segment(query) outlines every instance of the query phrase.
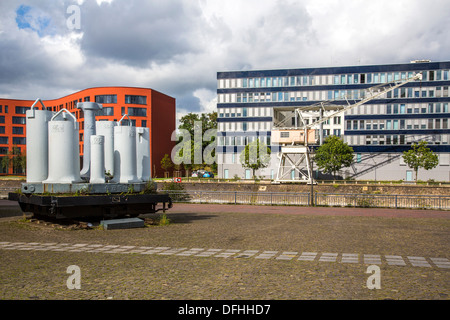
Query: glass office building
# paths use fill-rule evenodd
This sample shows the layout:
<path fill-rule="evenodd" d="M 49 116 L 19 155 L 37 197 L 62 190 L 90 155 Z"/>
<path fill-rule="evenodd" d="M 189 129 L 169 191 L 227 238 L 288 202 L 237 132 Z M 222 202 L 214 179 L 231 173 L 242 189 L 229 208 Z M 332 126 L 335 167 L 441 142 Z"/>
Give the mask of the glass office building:
<path fill-rule="evenodd" d="M 339 116 L 330 119 L 322 126 L 323 136 L 334 135 L 339 136 L 355 150 L 355 160 L 351 167 L 342 169 L 339 175 L 344 178 L 378 180 L 414 180 L 413 171 L 403 162 L 402 152 L 409 149 L 412 143 L 425 140 L 429 146 L 439 157 L 439 165 L 431 171 L 419 170 L 419 180 L 449 181 L 450 177 L 449 110 L 450 62 L 414 61 L 410 63 L 400 64 L 270 70 L 223 72 L 217 72 L 218 90 L 218 145 L 217 149 L 218 175 L 223 178 L 232 178 L 236 175 L 241 178 L 251 178 L 250 170 L 245 170 L 239 161 L 239 156 L 246 144 L 258 139 L 268 145 L 272 151 L 270 164 L 267 168 L 258 170 L 257 175 L 272 179 L 276 176 L 278 146 L 271 142 L 271 131 L 275 122 L 279 120 L 276 116 L 278 110 L 309 106 L 318 102 L 331 100 L 354 103 L 364 98 L 364 90 L 386 82 L 407 80 L 420 71 L 423 76 L 422 80 L 409 83 L 361 106 L 354 108 Z M 306 121 L 312 123 L 319 115 L 312 112 L 306 116 Z M 294 119 L 282 119 L 286 124 L 294 126 Z M 316 168 L 314 176 L 325 178 Z"/>

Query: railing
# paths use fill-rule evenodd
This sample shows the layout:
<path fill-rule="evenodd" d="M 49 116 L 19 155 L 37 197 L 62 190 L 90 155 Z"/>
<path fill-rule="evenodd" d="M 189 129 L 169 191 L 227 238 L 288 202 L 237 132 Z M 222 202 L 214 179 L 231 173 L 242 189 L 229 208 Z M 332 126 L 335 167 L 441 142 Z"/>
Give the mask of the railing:
<path fill-rule="evenodd" d="M 309 193 L 273 193 L 275 192 L 266 193 L 230 191 L 167 191 L 170 195 L 173 202 L 205 203 L 230 204 L 244 204 L 267 205 L 310 205 L 310 198 Z"/>
<path fill-rule="evenodd" d="M 389 195 L 367 194 L 333 194 L 317 193 L 315 196 L 315 204 L 322 206 L 365 207 L 405 208 L 416 209 L 429 209 L 450 210 L 450 196 L 408 195 Z"/>
<path fill-rule="evenodd" d="M 328 184 L 337 185 L 376 185 L 381 186 L 385 185 L 420 186 L 441 186 L 450 187 L 450 181 L 420 181 L 416 183 L 414 181 L 392 180 L 330 180 L 321 180 L 315 179 L 314 181 L 319 185 L 330 185 Z M 180 176 L 183 183 L 217 183 L 256 184 L 254 179 L 232 178 L 224 179 L 226 178 L 208 178 L 188 177 L 184 177 Z M 266 179 L 257 179 L 256 183 L 260 183 L 262 185 L 267 184 L 271 184 L 274 180 Z M 160 182 L 172 182 L 174 178 L 158 178 L 153 181 Z M 305 183 L 297 182 L 298 186 Z"/>
<path fill-rule="evenodd" d="M 345 207 L 365 207 L 388 208 L 429 209 L 450 210 L 450 196 L 414 195 L 390 195 L 368 194 L 346 194 L 324 193 L 314 193 L 314 203 L 316 206 Z M 222 204 L 239 204 L 262 205 L 282 205 L 305 206 L 311 205 L 310 193 L 295 193 L 255 192 L 227 191 L 159 191 L 169 193 L 173 202 L 199 203 Z"/>

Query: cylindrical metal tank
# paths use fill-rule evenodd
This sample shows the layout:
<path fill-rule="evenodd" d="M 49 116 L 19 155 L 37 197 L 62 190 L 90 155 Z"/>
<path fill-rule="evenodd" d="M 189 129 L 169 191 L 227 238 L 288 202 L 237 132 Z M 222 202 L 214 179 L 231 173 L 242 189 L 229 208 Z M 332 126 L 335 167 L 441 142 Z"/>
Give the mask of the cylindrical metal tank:
<path fill-rule="evenodd" d="M 26 111 L 26 138 L 27 146 L 26 151 L 27 161 L 26 166 L 27 174 L 26 179 L 27 183 L 40 183 L 48 178 L 48 123 L 52 117 L 53 113 L 52 111 L 47 110 L 41 99 L 37 99 L 31 107 L 31 109 Z M 39 101 L 42 106 L 42 110 L 35 109 L 35 106 Z"/>
<path fill-rule="evenodd" d="M 90 140 L 91 156 L 90 169 L 90 183 L 105 183 L 105 165 L 104 144 L 105 140 L 104 136 L 100 135 L 91 135 Z"/>
<path fill-rule="evenodd" d="M 83 166 L 81 170 L 80 174 L 82 178 L 89 179 L 90 175 L 90 161 L 91 157 L 90 152 L 90 136 L 96 134 L 95 115 L 97 111 L 102 109 L 102 105 L 94 102 L 77 102 L 77 108 L 83 110 L 84 118 L 84 139 Z"/>
<path fill-rule="evenodd" d="M 137 177 L 136 156 L 136 127 L 132 126 L 130 120 L 128 126 L 122 126 L 121 123 L 124 118 L 129 116 L 125 115 L 122 118 L 114 128 L 114 177 L 112 181 L 116 183 L 136 183 L 140 181 Z"/>
<path fill-rule="evenodd" d="M 136 127 L 136 142 L 137 164 L 137 177 L 142 181 L 149 181 L 151 178 L 150 150 L 149 132 L 149 128 L 143 127 Z"/>
<path fill-rule="evenodd" d="M 96 121 L 96 135 L 100 135 L 104 136 L 104 148 L 105 170 L 109 175 L 114 176 L 114 127 L 117 123 L 113 121 Z"/>
<path fill-rule="evenodd" d="M 79 132 L 76 117 L 66 109 L 62 109 L 52 117 L 48 124 L 48 146 L 49 144 L 48 178 L 42 183 L 73 183 L 82 182 L 80 175 L 80 164 L 78 136 Z"/>

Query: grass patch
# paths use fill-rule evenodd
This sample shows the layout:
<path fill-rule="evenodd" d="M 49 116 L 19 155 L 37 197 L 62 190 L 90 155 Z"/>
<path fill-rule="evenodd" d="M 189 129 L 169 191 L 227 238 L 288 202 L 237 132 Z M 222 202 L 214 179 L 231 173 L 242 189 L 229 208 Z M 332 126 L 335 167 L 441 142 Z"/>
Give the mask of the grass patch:
<path fill-rule="evenodd" d="M 171 223 L 170 220 L 165 213 L 161 215 L 160 215 L 155 218 L 145 218 L 144 223 L 144 224 L 146 227 L 157 226 L 167 226 Z"/>

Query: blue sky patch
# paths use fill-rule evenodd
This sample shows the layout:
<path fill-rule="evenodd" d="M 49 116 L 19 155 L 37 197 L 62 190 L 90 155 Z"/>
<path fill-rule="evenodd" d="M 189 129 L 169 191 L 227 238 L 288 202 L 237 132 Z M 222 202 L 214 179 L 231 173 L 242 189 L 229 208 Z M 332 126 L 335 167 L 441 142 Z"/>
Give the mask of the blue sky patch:
<path fill-rule="evenodd" d="M 33 7 L 25 5 L 20 5 L 16 11 L 16 22 L 19 29 L 30 29 L 36 32 L 41 38 L 45 35 L 50 33 L 50 29 L 49 26 L 52 20 L 42 12 L 33 8 Z"/>

